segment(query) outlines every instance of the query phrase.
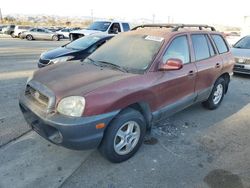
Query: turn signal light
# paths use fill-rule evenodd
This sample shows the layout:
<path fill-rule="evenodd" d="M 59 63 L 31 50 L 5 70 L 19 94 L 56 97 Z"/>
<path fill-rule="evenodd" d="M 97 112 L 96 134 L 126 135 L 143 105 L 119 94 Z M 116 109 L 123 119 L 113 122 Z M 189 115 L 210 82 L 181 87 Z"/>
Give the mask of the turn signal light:
<path fill-rule="evenodd" d="M 106 126 L 105 123 L 100 123 L 96 125 L 96 129 L 101 129 L 105 127 Z"/>

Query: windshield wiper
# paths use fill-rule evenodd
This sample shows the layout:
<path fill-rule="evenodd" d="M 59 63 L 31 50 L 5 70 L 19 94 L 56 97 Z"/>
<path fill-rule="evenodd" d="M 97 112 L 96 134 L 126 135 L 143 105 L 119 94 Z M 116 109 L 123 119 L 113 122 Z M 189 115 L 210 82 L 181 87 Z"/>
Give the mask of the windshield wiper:
<path fill-rule="evenodd" d="M 117 69 L 123 72 L 127 72 L 129 71 L 125 68 L 120 66 L 119 65 L 104 61 L 96 61 L 99 63 L 107 65 Z"/>
<path fill-rule="evenodd" d="M 92 63 L 97 66 L 99 66 L 99 65 L 96 61 L 91 58 L 87 57 L 86 59 L 90 60 L 91 62 Z"/>

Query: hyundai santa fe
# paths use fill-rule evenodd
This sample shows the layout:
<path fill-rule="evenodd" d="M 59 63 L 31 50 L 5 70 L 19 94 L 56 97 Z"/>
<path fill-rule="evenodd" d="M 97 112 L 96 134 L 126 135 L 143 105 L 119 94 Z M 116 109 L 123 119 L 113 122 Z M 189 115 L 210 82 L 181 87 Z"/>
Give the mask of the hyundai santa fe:
<path fill-rule="evenodd" d="M 102 46 L 82 62 L 76 61 L 52 65 L 36 71 L 33 76 L 28 79 L 26 86 L 20 97 L 19 103 L 24 116 L 29 125 L 40 135 L 51 142 L 69 148 L 79 150 L 83 149 L 98 148 L 102 155 L 112 162 L 121 162 L 127 160 L 135 154 L 141 145 L 147 130 L 153 125 L 165 118 L 193 104 L 200 102 L 207 108 L 211 110 L 216 109 L 221 103 L 225 94 L 227 93 L 234 64 L 234 59 L 223 36 L 212 27 L 205 25 L 176 25 L 162 24 L 160 25 L 141 25 L 128 32 L 118 35 Z"/>

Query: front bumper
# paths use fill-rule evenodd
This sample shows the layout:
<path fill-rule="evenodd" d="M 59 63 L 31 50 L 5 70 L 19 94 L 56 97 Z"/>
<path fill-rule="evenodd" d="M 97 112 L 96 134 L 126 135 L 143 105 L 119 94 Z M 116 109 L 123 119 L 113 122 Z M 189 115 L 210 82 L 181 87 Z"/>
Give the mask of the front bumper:
<path fill-rule="evenodd" d="M 250 64 L 244 64 L 236 63 L 234 66 L 233 72 L 238 73 L 246 74 L 250 74 Z"/>
<path fill-rule="evenodd" d="M 116 111 L 100 115 L 93 116 L 87 117 L 80 117 L 76 118 L 64 116 L 56 113 L 48 115 L 38 110 L 34 104 L 30 103 L 25 103 L 28 102 L 24 100 L 25 96 L 20 99 L 19 105 L 22 112 L 26 121 L 31 127 L 35 131 L 40 135 L 51 142 L 58 145 L 66 147 L 66 148 L 78 150 L 89 149 L 98 147 L 102 140 L 105 128 L 100 129 L 96 129 L 96 124 L 103 123 L 107 126 L 112 119 L 120 112 Z"/>

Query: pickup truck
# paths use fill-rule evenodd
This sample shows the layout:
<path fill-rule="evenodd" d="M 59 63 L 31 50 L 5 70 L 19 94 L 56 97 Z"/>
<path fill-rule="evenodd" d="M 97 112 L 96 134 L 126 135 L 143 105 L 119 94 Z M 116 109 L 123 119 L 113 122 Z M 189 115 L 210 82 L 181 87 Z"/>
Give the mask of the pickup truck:
<path fill-rule="evenodd" d="M 100 33 L 107 34 L 116 34 L 120 32 L 130 31 L 130 27 L 128 23 L 127 22 L 111 21 L 96 21 L 92 23 L 88 28 L 80 30 L 71 31 L 69 35 L 70 40 L 72 41 L 84 36 Z"/>

